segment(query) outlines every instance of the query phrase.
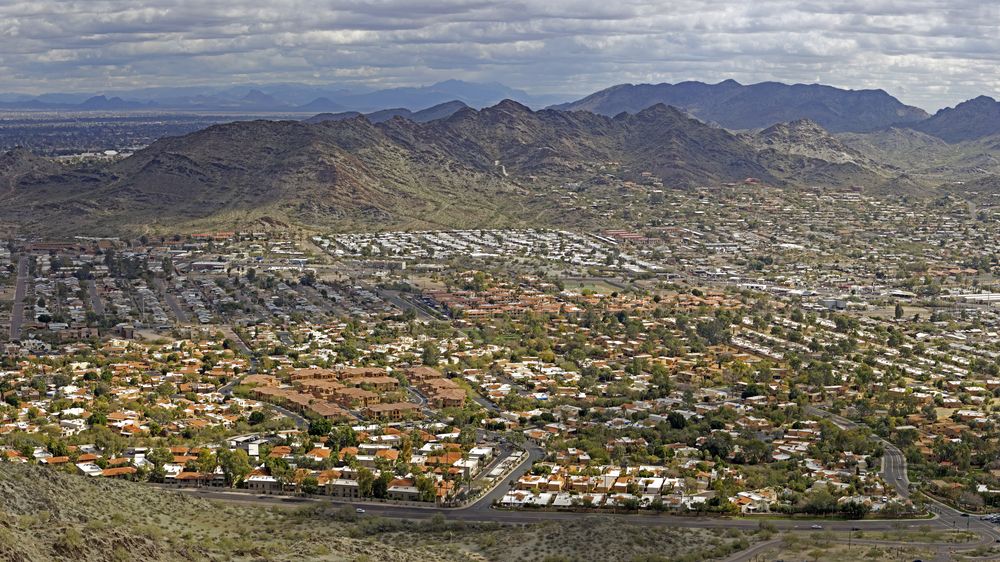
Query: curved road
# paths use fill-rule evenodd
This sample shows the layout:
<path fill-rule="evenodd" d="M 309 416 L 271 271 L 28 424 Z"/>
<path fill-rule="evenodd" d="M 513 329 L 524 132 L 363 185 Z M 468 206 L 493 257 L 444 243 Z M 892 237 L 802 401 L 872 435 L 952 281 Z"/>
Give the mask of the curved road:
<path fill-rule="evenodd" d="M 883 446 L 884 453 L 882 459 L 881 471 L 884 482 L 893 486 L 900 497 L 907 500 L 910 496 L 909 482 L 907 472 L 907 465 L 904 455 L 894 444 L 873 434 L 873 438 L 879 441 Z M 856 429 L 864 426 L 843 417 L 813 406 L 805 407 L 807 413 L 829 420 L 841 429 Z"/>

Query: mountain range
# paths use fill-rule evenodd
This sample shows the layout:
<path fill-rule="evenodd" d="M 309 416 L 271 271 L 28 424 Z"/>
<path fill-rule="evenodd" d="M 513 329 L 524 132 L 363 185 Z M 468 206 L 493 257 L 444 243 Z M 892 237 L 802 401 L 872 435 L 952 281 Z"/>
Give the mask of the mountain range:
<path fill-rule="evenodd" d="M 623 84 L 597 92 L 577 101 L 553 106 L 554 109 L 573 111 L 583 110 L 608 115 L 624 112 L 633 113 L 657 103 L 661 103 L 679 108 L 704 121 L 730 129 L 756 129 L 799 119 L 808 119 L 833 132 L 859 132 L 875 130 L 891 125 L 917 122 L 929 117 L 922 109 L 906 105 L 882 90 L 845 90 L 818 84 L 798 84 L 790 85 L 772 82 L 743 85 L 731 79 L 715 84 L 687 82 L 675 84 Z"/>
<path fill-rule="evenodd" d="M 121 161 L 86 167 L 53 169 L 51 163 L 22 150 L 9 153 L 0 161 L 0 177 L 5 177 L 8 204 L 0 212 L 0 219 L 29 231 L 44 231 L 57 225 L 61 234 L 183 230 L 218 225 L 234 227 L 255 221 L 311 228 L 418 228 L 525 224 L 551 210 L 553 221 L 567 218 L 546 203 L 550 187 L 565 182 L 603 181 L 609 170 L 615 170 L 623 179 L 646 183 L 652 177 L 670 189 L 754 179 L 776 185 L 823 182 L 844 185 L 885 181 L 885 170 L 857 157 L 823 158 L 822 152 L 807 153 L 764 144 L 699 121 L 674 108 L 659 104 L 638 112 L 610 117 L 587 112 L 535 111 L 510 99 L 481 110 L 451 105 L 445 117 L 421 122 L 398 115 L 375 124 L 363 116 L 303 122 L 259 120 L 218 125 L 181 137 L 165 138 Z M 816 142 L 837 143 L 814 124 L 797 124 L 823 137 Z"/>
<path fill-rule="evenodd" d="M 680 108 L 643 102 L 609 116 L 611 98 L 590 98 L 596 112 L 574 107 L 536 111 L 512 99 L 479 110 L 457 100 L 414 111 L 403 108 L 377 111 L 322 113 L 301 121 L 255 120 L 216 125 L 179 137 L 164 138 L 120 161 L 63 166 L 19 148 L 0 156 L 0 188 L 6 192 L 0 223 L 29 232 L 89 233 L 170 232 L 213 227 L 239 228 L 257 222 L 275 226 L 314 229 L 474 227 L 555 224 L 586 219 L 587 209 L 562 207 L 564 186 L 609 185 L 609 177 L 666 190 L 740 182 L 748 179 L 775 186 L 861 186 L 865 188 L 920 191 L 965 182 L 989 190 L 1000 181 L 1000 104 L 984 96 L 915 121 L 919 114 L 876 90 L 858 94 L 873 105 L 851 113 L 856 93 L 787 86 L 778 97 L 800 93 L 804 98 L 784 104 L 799 111 L 780 112 L 777 104 L 761 102 L 756 111 L 746 106 L 742 123 L 767 123 L 779 115 L 807 113 L 830 118 L 836 107 L 843 119 L 837 127 L 799 116 L 762 127 L 731 131 L 706 117 L 707 107 L 722 114 L 714 102 Z M 254 103 L 269 104 L 264 92 L 250 96 Z M 732 89 L 743 86 L 724 83 L 701 90 Z M 892 114 L 912 120 L 887 124 Z"/>
<path fill-rule="evenodd" d="M 355 111 L 368 112 L 400 107 L 412 110 L 455 101 L 477 108 L 495 104 L 504 99 L 513 99 L 529 105 L 540 107 L 565 98 L 533 95 L 498 83 L 478 83 L 455 80 L 447 80 L 427 86 L 390 88 L 377 90 L 343 88 L 338 86 L 317 86 L 298 84 L 267 84 L 214 88 L 210 87 L 154 88 L 99 94 L 48 94 L 37 96 L 14 94 L 0 94 L 0 110 L 63 111 L 219 111 L 310 113 Z"/>
<path fill-rule="evenodd" d="M 317 123 L 325 121 L 335 121 L 344 120 L 364 115 L 367 120 L 373 123 L 380 123 L 396 117 L 402 117 L 419 123 L 423 123 L 447 117 L 462 109 L 470 107 L 463 102 L 455 100 L 435 105 L 418 111 L 411 111 L 405 108 L 386 109 L 364 114 L 354 111 L 334 113 L 321 113 L 303 120 L 307 123 Z"/>
<path fill-rule="evenodd" d="M 952 108 L 944 108 L 928 119 L 909 125 L 915 130 L 927 133 L 950 143 L 974 140 L 994 135 L 1000 132 L 1000 103 L 988 96 L 981 96 L 959 104 Z"/>

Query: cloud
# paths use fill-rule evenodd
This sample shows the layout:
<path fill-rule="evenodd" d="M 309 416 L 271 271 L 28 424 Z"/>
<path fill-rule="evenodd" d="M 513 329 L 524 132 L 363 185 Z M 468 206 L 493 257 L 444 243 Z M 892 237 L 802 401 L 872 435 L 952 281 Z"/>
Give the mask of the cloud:
<path fill-rule="evenodd" d="M 412 2 L 404 0 L 230 0 L 222 3 L 202 0 L 35 0 L 0 4 L 0 68 L 6 90 L 37 93 L 57 90 L 100 91 L 140 86 L 285 81 L 322 82 L 373 87 L 422 84 L 449 78 L 497 81 L 533 92 L 587 93 L 617 83 L 736 79 L 745 83 L 767 80 L 826 83 L 849 88 L 883 88 L 908 103 L 932 109 L 1000 90 L 1000 6 L 968 0 L 892 0 L 826 1 L 742 0 L 690 1 L 524 0 L 509 2 L 470 0 Z"/>

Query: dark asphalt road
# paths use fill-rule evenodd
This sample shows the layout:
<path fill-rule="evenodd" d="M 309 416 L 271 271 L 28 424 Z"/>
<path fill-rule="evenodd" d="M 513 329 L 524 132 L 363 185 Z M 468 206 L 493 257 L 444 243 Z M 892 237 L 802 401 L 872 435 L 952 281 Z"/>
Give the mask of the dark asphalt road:
<path fill-rule="evenodd" d="M 103 316 L 105 312 L 105 307 L 98 293 L 95 280 L 91 279 L 87 281 L 87 286 L 92 308 L 97 315 Z"/>
<path fill-rule="evenodd" d="M 20 339 L 21 335 L 21 329 L 24 319 L 24 299 L 26 291 L 26 286 L 28 270 L 28 257 L 23 255 L 19 259 L 14 299 L 11 313 L 9 338 L 11 341 Z"/>

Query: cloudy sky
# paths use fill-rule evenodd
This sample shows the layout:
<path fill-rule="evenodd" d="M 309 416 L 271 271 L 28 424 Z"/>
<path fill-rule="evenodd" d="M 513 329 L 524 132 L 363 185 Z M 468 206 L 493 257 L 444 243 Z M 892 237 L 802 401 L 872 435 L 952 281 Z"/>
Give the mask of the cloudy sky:
<path fill-rule="evenodd" d="M 98 91 L 160 85 L 259 83 L 286 81 L 374 86 L 420 85 L 451 78 L 499 82 L 535 93 L 585 94 L 616 83 L 735 79 L 746 84 L 760 81 L 819 82 L 848 88 L 882 88 L 908 103 L 932 110 L 982 94 L 1000 97 L 1000 5 L 970 0 L 816 0 L 799 2 L 759 0 L 666 1 L 592 0 L 452 1 L 356 0 L 0 0 L 0 90 L 11 92 Z"/>

